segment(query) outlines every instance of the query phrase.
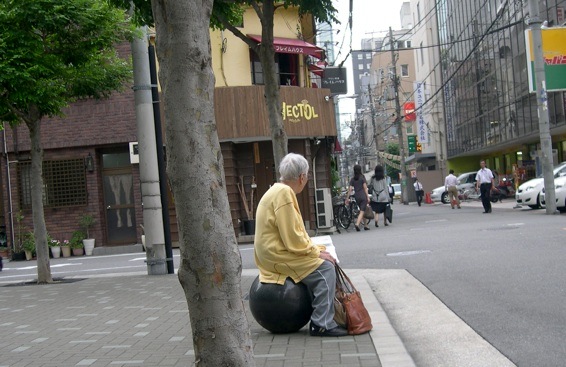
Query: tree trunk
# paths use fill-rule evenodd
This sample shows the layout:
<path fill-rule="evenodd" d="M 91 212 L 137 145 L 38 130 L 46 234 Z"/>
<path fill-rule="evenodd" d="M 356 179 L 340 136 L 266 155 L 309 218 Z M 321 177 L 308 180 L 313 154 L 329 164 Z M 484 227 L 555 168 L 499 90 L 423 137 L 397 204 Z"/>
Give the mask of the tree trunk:
<path fill-rule="evenodd" d="M 187 300 L 195 350 L 195 366 L 255 366 L 251 338 L 240 287 L 241 261 L 232 224 L 225 184 L 223 161 L 214 118 L 214 78 L 211 65 L 209 23 L 213 1 L 205 0 L 198 2 L 153 0 L 152 4 L 157 36 L 157 51 L 160 68 L 160 80 L 163 92 L 164 110 L 167 121 L 166 137 L 167 145 L 167 170 L 174 196 L 179 228 L 181 260 L 178 275 Z"/>
<path fill-rule="evenodd" d="M 43 152 L 41 145 L 41 139 L 40 132 L 41 120 L 38 118 L 33 118 L 26 122 L 30 133 L 31 147 L 31 190 L 32 212 L 34 231 L 37 259 L 37 265 L 38 283 L 41 284 L 52 282 L 52 277 L 50 269 L 49 252 L 47 241 L 47 234 L 44 215 L 43 196 L 43 189 L 44 185 L 42 172 Z"/>
<path fill-rule="evenodd" d="M 273 32 L 274 24 L 274 1 L 267 1 L 263 3 L 262 40 L 259 56 L 263 69 L 265 85 L 265 96 L 271 133 L 276 174 L 279 179 L 279 165 L 282 159 L 288 152 L 288 139 L 284 127 L 282 115 L 282 109 L 280 97 L 280 83 L 275 66 L 275 53 L 273 43 L 274 36 Z"/>

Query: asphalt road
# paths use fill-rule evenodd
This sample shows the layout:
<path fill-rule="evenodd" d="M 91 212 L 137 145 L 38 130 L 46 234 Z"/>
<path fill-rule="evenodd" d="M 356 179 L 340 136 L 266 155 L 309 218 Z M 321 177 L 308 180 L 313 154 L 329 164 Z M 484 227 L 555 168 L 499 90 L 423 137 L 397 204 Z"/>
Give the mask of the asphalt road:
<path fill-rule="evenodd" d="M 563 366 L 566 359 L 566 273 L 564 264 L 566 259 L 566 214 L 548 216 L 541 210 L 529 210 L 511 209 L 511 203 L 495 204 L 492 214 L 483 214 L 479 203 L 465 204 L 461 210 L 452 210 L 446 205 L 394 205 L 394 223 L 386 228 L 382 226 L 361 232 L 347 231 L 332 236 L 342 265 L 346 269 L 405 269 L 421 282 L 450 309 L 479 334 L 499 350 L 518 366 Z M 102 276 L 108 274 L 146 271 L 145 253 L 51 260 L 52 276 Z M 36 276 L 35 262 L 8 262 L 0 276 L 0 283 L 31 280 Z M 244 269 L 254 268 L 252 245 L 240 246 Z M 174 261 L 178 264 L 178 251 L 174 250 Z"/>
<path fill-rule="evenodd" d="M 394 224 L 386 228 L 381 225 L 368 231 L 343 233 L 332 238 L 344 268 L 406 269 L 465 322 L 518 366 L 565 366 L 566 355 L 566 214 L 547 216 L 543 210 L 511 209 L 512 204 L 495 204 L 492 214 L 483 214 L 479 204 L 474 207 L 464 203 L 462 210 L 451 210 L 448 205 L 418 206 L 394 205 Z"/>

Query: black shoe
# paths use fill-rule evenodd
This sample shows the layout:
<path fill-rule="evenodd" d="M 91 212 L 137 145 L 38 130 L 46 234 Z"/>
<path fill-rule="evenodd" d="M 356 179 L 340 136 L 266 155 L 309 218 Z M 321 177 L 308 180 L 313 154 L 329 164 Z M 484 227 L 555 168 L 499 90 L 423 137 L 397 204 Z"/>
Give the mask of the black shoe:
<path fill-rule="evenodd" d="M 325 329 L 316 325 L 311 322 L 309 327 L 309 331 L 311 336 L 332 337 L 348 336 L 348 333 L 346 329 L 339 326 L 336 327 L 332 329 Z"/>
<path fill-rule="evenodd" d="M 375 223 L 375 227 L 379 227 L 378 223 L 376 221 Z"/>
<path fill-rule="evenodd" d="M 360 229 L 358 225 L 354 225 L 356 230 L 356 231 L 360 231 Z"/>
<path fill-rule="evenodd" d="M 371 229 L 367 226 L 364 226 L 364 230 L 369 230 Z"/>

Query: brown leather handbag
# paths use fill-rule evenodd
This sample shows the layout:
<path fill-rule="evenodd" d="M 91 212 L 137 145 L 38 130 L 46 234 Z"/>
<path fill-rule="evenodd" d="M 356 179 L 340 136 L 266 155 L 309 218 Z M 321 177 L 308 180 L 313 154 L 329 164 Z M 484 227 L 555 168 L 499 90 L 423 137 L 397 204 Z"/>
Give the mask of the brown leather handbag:
<path fill-rule="evenodd" d="M 336 300 L 342 305 L 346 315 L 346 325 L 349 335 L 357 335 L 365 333 L 372 330 L 371 318 L 363 303 L 361 296 L 351 281 L 340 266 L 335 263 L 336 277 Z M 336 318 L 336 309 L 335 311 L 335 320 Z"/>

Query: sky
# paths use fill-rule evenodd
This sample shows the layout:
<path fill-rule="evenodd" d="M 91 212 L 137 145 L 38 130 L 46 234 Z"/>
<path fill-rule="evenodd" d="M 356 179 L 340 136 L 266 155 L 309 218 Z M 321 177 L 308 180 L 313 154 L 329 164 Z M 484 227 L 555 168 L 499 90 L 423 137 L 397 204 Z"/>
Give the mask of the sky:
<path fill-rule="evenodd" d="M 383 33 L 388 30 L 390 26 L 394 29 L 400 29 L 400 12 L 402 3 L 409 0 L 353 0 L 352 50 L 356 50 L 361 49 L 361 38 L 372 38 L 372 32 L 378 32 Z M 343 40 L 345 41 L 340 54 L 337 57 L 337 63 L 343 61 L 350 48 L 350 34 L 349 29 L 344 38 L 344 33 L 347 28 L 349 11 L 349 0 L 333 0 L 335 8 L 338 10 L 337 17 L 342 24 L 334 25 L 334 29 L 340 29 L 340 33 L 335 36 L 335 41 L 341 42 L 335 48 L 335 54 L 337 55 Z M 347 121 L 354 118 L 355 110 L 355 103 L 353 99 L 347 98 L 341 98 L 339 101 L 342 122 Z M 348 94 L 352 95 L 354 91 L 352 79 L 352 72 L 351 55 L 343 65 L 348 68 Z M 379 34 L 373 33 L 373 37 L 379 37 Z M 344 113 L 351 113 L 351 118 L 344 114 Z"/>

